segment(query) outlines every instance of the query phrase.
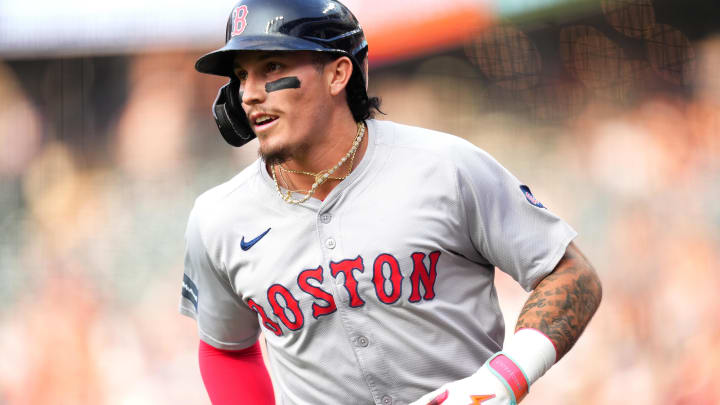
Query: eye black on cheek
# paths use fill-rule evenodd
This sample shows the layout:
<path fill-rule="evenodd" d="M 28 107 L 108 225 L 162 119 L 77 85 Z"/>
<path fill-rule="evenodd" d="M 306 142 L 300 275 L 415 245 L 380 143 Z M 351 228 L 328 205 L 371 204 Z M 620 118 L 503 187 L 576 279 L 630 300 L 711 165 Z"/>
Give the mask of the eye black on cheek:
<path fill-rule="evenodd" d="M 266 92 L 270 93 L 271 92 L 280 90 L 285 89 L 292 89 L 301 88 L 301 82 L 297 77 L 293 76 L 291 77 L 286 77 L 270 82 L 266 83 L 265 88 Z"/>

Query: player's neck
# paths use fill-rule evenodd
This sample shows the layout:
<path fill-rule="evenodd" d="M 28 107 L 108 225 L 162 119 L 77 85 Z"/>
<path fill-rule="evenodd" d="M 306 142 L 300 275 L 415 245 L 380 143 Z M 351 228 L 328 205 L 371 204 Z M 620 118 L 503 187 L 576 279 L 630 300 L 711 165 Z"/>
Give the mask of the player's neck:
<path fill-rule="evenodd" d="M 312 142 L 305 147 L 303 151 L 285 162 L 284 167 L 312 172 L 317 172 L 331 168 L 344 156 L 348 153 L 357 134 L 358 127 L 348 110 L 347 115 L 343 114 L 334 114 L 323 126 L 324 132 L 315 136 Z"/>
<path fill-rule="evenodd" d="M 358 126 L 350 114 L 339 119 L 327 126 L 328 130 L 301 155 L 297 156 L 283 163 L 282 167 L 276 167 L 276 176 L 280 186 L 287 189 L 305 191 L 309 190 L 315 181 L 314 176 L 297 172 L 314 173 L 321 173 L 335 167 L 345 156 L 347 160 L 332 173 L 331 177 L 319 186 L 318 186 L 312 197 L 322 200 L 340 183 L 342 178 L 349 174 L 360 162 L 367 148 L 368 129 L 365 128 L 361 143 L 353 154 L 348 156 L 348 152 L 352 151 L 353 144 L 358 134 Z"/>

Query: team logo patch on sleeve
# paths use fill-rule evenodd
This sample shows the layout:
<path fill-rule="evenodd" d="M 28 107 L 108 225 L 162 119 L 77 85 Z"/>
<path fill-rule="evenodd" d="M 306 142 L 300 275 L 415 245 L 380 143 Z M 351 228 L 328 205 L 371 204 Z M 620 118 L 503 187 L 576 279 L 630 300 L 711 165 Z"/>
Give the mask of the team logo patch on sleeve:
<path fill-rule="evenodd" d="M 189 300 L 193 305 L 197 312 L 198 300 L 198 291 L 196 285 L 185 273 L 183 277 L 182 292 L 182 296 Z"/>
<path fill-rule="evenodd" d="M 540 208 L 546 208 L 543 204 L 536 199 L 530 190 L 528 186 L 524 185 L 520 185 L 520 188 L 528 202 L 533 205 Z"/>

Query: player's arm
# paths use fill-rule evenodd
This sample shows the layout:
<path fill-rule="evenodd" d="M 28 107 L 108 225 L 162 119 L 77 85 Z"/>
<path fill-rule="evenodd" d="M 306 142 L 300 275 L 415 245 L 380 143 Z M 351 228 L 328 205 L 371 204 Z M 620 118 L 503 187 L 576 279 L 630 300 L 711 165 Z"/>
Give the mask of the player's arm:
<path fill-rule="evenodd" d="M 200 340 L 199 349 L 199 360 L 200 370 L 204 384 L 213 405 L 258 404 L 274 404 L 274 395 L 271 381 L 263 360 L 259 342 L 245 349 L 235 351 L 218 349 Z"/>
<path fill-rule="evenodd" d="M 416 401 L 411 405 L 465 405 L 469 404 L 500 405 L 515 404 L 521 401 L 529 391 L 529 387 L 555 363 L 566 354 L 578 339 L 598 307 L 602 296 L 601 282 L 591 264 L 574 244 L 570 243 L 564 255 L 552 272 L 539 282 L 524 305 L 516 325 L 515 334 L 505 346 L 504 350 L 495 354 L 474 374 L 468 378 L 450 383 Z"/>
<path fill-rule="evenodd" d="M 599 305 L 602 297 L 602 289 L 600 281 L 592 266 L 583 254 L 574 244 L 570 243 L 565 254 L 553 271 L 540 282 L 531 294 L 522 309 L 516 325 L 515 331 L 529 328 L 542 332 L 552 343 L 556 351 L 556 361 L 561 359 L 575 343 L 589 322 Z"/>
<path fill-rule="evenodd" d="M 214 405 L 239 404 L 272 404 L 274 396 L 271 384 L 258 343 L 259 326 L 256 312 L 250 309 L 239 297 L 231 285 L 228 274 L 218 262 L 218 247 L 222 242 L 208 237 L 223 233 L 216 230 L 203 231 L 208 221 L 203 220 L 203 212 L 213 212 L 212 208 L 203 206 L 199 198 L 189 218 L 185 237 L 186 241 L 185 264 L 181 290 L 180 313 L 196 320 L 200 339 L 198 352 L 200 371 L 207 391 Z"/>

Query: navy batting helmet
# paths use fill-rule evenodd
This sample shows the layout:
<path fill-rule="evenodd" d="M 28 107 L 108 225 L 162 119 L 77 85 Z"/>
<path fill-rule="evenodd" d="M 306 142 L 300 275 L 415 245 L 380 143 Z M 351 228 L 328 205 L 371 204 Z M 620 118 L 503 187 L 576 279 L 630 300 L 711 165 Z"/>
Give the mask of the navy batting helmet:
<path fill-rule="evenodd" d="M 238 52 L 254 50 L 273 51 L 315 51 L 349 57 L 354 67 L 348 87 L 367 100 L 367 74 L 366 61 L 368 46 L 362 29 L 355 17 L 346 6 L 335 0 L 241 0 L 234 6 L 227 22 L 225 46 L 203 56 L 196 62 L 195 67 L 199 72 L 230 77 L 230 81 L 221 88 L 213 105 L 213 115 L 224 139 L 233 146 L 242 146 L 255 137 L 242 106 L 239 96 L 239 82 L 233 71 L 233 60 Z"/>

